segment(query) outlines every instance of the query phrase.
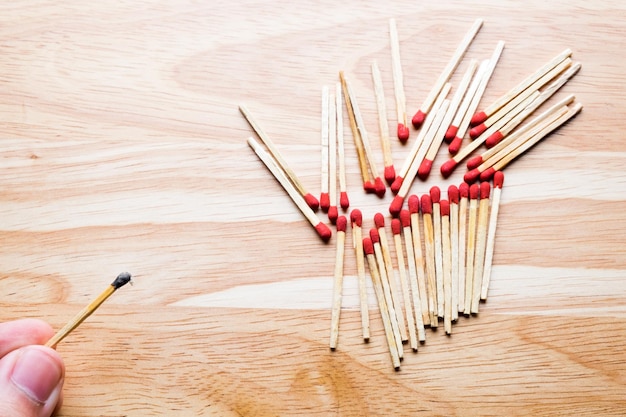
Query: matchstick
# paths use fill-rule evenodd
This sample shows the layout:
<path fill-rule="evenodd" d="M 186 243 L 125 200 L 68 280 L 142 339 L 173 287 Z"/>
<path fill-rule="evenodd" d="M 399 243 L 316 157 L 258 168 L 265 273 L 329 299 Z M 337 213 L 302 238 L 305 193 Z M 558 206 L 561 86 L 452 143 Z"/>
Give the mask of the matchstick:
<path fill-rule="evenodd" d="M 489 221 L 490 192 L 491 188 L 489 182 L 484 181 L 480 185 L 480 193 L 476 231 L 475 254 L 473 280 L 472 301 L 470 310 L 472 314 L 477 314 L 479 310 L 480 299 L 482 284 L 482 280 L 484 268 L 485 255 Z"/>
<path fill-rule="evenodd" d="M 317 211 L 319 207 L 319 200 L 307 191 L 306 190 L 295 173 L 289 166 L 275 145 L 252 116 L 245 106 L 240 105 L 239 110 L 255 132 L 261 141 L 264 143 L 275 162 L 274 162 L 284 174 L 285 177 L 292 183 L 296 190 L 303 198 L 306 203 L 313 211 Z"/>
<path fill-rule="evenodd" d="M 479 190 L 480 191 L 478 184 L 472 184 L 469 189 L 469 203 L 468 224 L 467 233 L 466 254 L 465 252 L 466 260 L 465 264 L 466 274 L 465 279 L 464 314 L 469 316 L 471 312 L 474 280 L 474 263 L 477 225 Z"/>
<path fill-rule="evenodd" d="M 430 137 L 430 143 L 417 171 L 417 175 L 420 179 L 425 181 L 429 175 L 435 158 L 443 141 L 448 125 L 445 121 L 446 116 L 447 117 L 450 101 L 445 100 L 440 111 L 444 113 L 442 118 L 434 135 Z"/>
<path fill-rule="evenodd" d="M 375 227 L 370 230 L 370 238 L 373 244 L 374 252 L 384 296 L 387 308 L 387 312 L 390 320 L 398 352 L 399 357 L 403 359 L 403 343 L 398 321 L 398 317 L 395 306 L 387 272 L 385 262 L 380 243 L 380 238 L 378 230 Z"/>
<path fill-rule="evenodd" d="M 495 245 L 496 228 L 502 189 L 504 178 L 502 171 L 497 171 L 493 177 L 493 191 L 491 199 L 491 209 L 489 219 L 487 240 L 486 245 L 484 267 L 482 281 L 481 296 L 481 300 L 486 301 L 488 293 L 492 267 L 493 256 Z"/>
<path fill-rule="evenodd" d="M 444 316 L 444 303 L 443 264 L 442 241 L 442 230 L 440 204 L 440 190 L 438 186 L 434 186 L 430 188 L 430 194 L 432 205 L 432 217 L 433 221 L 434 243 L 435 271 L 435 276 L 437 300 L 437 311 L 438 317 L 443 318 Z"/>
<path fill-rule="evenodd" d="M 372 77 L 374 88 L 377 107 L 381 146 L 384 164 L 384 179 L 390 184 L 394 181 L 396 176 L 391 153 L 388 122 L 387 121 L 387 112 L 385 103 L 384 90 L 381 75 L 376 61 L 373 61 L 371 65 Z"/>
<path fill-rule="evenodd" d="M 451 320 L 455 322 L 458 318 L 458 299 L 459 277 L 459 209 L 460 195 L 458 187 L 453 184 L 448 187 L 448 198 L 450 205 L 450 244 L 451 280 L 451 289 L 452 293 L 451 297 L 452 303 Z"/>
<path fill-rule="evenodd" d="M 359 296 L 363 338 L 365 342 L 369 342 L 370 336 L 369 311 L 366 282 L 365 277 L 365 259 L 362 242 L 363 238 L 362 233 L 362 212 L 358 209 L 353 209 L 350 214 L 353 242 L 355 253 L 356 261 L 359 292 Z"/>
<path fill-rule="evenodd" d="M 339 324 L 342 301 L 343 280 L 345 243 L 347 223 L 346 217 L 342 215 L 337 218 L 336 225 L 337 230 L 336 249 L 336 254 L 334 274 L 333 297 L 331 315 L 330 350 L 335 350 L 338 342 Z"/>
<path fill-rule="evenodd" d="M 247 141 L 248 145 L 253 149 L 259 158 L 273 175 L 290 197 L 304 216 L 315 229 L 324 242 L 328 242 L 330 240 L 332 233 L 329 227 L 320 220 L 295 187 L 289 180 L 285 174 L 275 162 L 275 160 L 262 148 L 258 142 L 250 136 Z"/>
<path fill-rule="evenodd" d="M 105 290 L 85 307 L 50 339 L 48 341 L 45 346 L 54 348 L 66 337 L 84 321 L 105 301 L 118 289 L 131 281 L 131 275 L 127 272 L 121 272 L 116 278 Z"/>
<path fill-rule="evenodd" d="M 452 334 L 452 316 L 453 312 L 452 291 L 452 267 L 450 217 L 450 204 L 448 200 L 442 199 L 440 202 L 442 238 L 442 253 L 443 275 L 444 310 L 443 319 L 444 317 L 444 329 L 447 335 Z"/>
<path fill-rule="evenodd" d="M 368 262 L 369 269 L 373 284 L 373 286 L 378 303 L 388 346 L 393 366 L 396 371 L 400 370 L 400 358 L 394 333 L 392 327 L 388 309 L 386 303 L 379 270 L 374 253 L 373 243 L 369 237 L 365 237 L 363 240 L 363 246 L 365 255 Z"/>
<path fill-rule="evenodd" d="M 321 131 L 321 191 L 319 203 L 322 211 L 327 212 L 330 206 L 329 189 L 329 90 L 327 86 L 323 86 L 322 90 Z"/>
<path fill-rule="evenodd" d="M 483 19 L 476 19 L 470 29 L 466 34 L 458 46 L 450 60 L 435 83 L 426 99 L 412 119 L 412 123 L 415 128 L 419 128 L 424 121 L 427 114 L 431 109 L 432 106 L 443 87 L 448 81 L 465 54 L 471 43 L 480 29 L 483 23 Z"/>
<path fill-rule="evenodd" d="M 347 210 L 349 207 L 349 200 L 347 192 L 346 170 L 345 163 L 344 131 L 343 126 L 343 103 L 341 83 L 336 83 L 336 125 L 337 147 L 337 157 L 339 164 L 338 171 L 340 196 L 339 203 L 343 210 Z"/>
<path fill-rule="evenodd" d="M 394 92 L 396 104 L 397 120 L 397 135 L 399 140 L 404 144 L 409 138 L 409 130 L 407 125 L 406 102 L 403 81 L 403 75 L 401 61 L 397 28 L 395 19 L 391 18 L 389 21 L 390 44 L 392 69 L 394 88 Z"/>
<path fill-rule="evenodd" d="M 420 206 L 421 210 L 424 229 L 424 248 L 426 269 L 427 285 L 428 300 L 430 320 L 430 325 L 432 329 L 438 327 L 437 287 L 435 267 L 434 230 L 433 221 L 432 202 L 429 194 L 424 194 L 421 198 Z"/>
<path fill-rule="evenodd" d="M 458 257 L 459 273 L 458 296 L 458 313 L 464 313 L 465 307 L 465 293 L 466 271 L 466 245 L 469 198 L 469 185 L 466 183 L 461 183 L 459 187 L 459 242 Z"/>
<path fill-rule="evenodd" d="M 456 154 L 459 150 L 462 144 L 463 139 L 470 125 L 472 116 L 481 101 L 485 91 L 503 51 L 505 43 L 503 41 L 499 41 L 490 58 L 487 66 L 480 80 L 480 82 L 476 90 L 473 95 L 458 129 L 456 137 L 453 139 L 448 148 L 450 154 Z M 442 167 L 442 174 L 447 178 L 450 173 L 445 174 Z"/>
<path fill-rule="evenodd" d="M 476 59 L 472 59 L 455 92 L 446 116 L 443 123 L 447 126 L 446 132 L 443 139 L 448 143 L 453 139 L 456 134 L 456 131 L 453 122 L 456 119 L 460 112 L 464 111 L 461 106 L 468 91 L 471 83 L 478 68 L 478 62 Z"/>
<path fill-rule="evenodd" d="M 401 234 L 402 232 L 402 226 L 400 220 L 394 217 L 391 222 L 391 227 L 394 239 L 394 244 L 396 251 L 396 256 L 401 287 L 406 318 L 408 327 L 410 346 L 415 353 L 418 349 L 417 329 L 415 322 L 407 274 L 407 269 L 404 256 L 404 247 Z"/>
<path fill-rule="evenodd" d="M 429 302 L 425 268 L 425 261 L 422 250 L 422 241 L 420 231 L 420 224 L 421 222 L 419 217 L 420 205 L 421 205 L 420 200 L 415 194 L 408 197 L 408 204 L 410 216 L 412 240 L 412 246 L 413 246 L 419 292 L 420 304 L 420 308 L 422 315 L 422 320 L 425 326 L 430 325 Z"/>
<path fill-rule="evenodd" d="M 402 210 L 400 214 L 400 220 L 402 227 L 402 232 L 407 255 L 409 284 L 414 314 L 415 312 L 415 325 L 417 329 L 417 336 L 420 342 L 425 342 L 425 333 L 422 308 L 422 304 L 417 275 L 417 266 L 413 241 L 413 233 L 411 229 L 411 214 L 409 210 Z M 420 249 L 420 257 L 421 255 L 421 247 Z M 423 279 L 423 271 L 422 276 Z"/>
<path fill-rule="evenodd" d="M 328 135 L 329 144 L 328 148 L 329 152 L 329 200 L 328 217 L 331 223 L 335 224 L 338 217 L 337 174 L 337 152 L 336 117 L 336 100 L 334 94 L 330 94 L 329 97 L 328 109 L 329 117 L 329 137 Z"/>
<path fill-rule="evenodd" d="M 484 110 L 473 115 L 471 121 L 472 126 L 482 123 L 491 115 L 531 85 L 556 66 L 562 61 L 571 56 L 572 52 L 570 49 L 566 49 L 541 67 L 534 73 L 529 76 L 498 99 Z"/>
<path fill-rule="evenodd" d="M 380 213 L 376 213 L 374 217 L 374 223 L 378 232 L 378 236 L 385 266 L 393 303 L 402 340 L 404 342 L 408 341 L 408 335 L 406 329 L 406 325 L 402 309 L 402 300 L 399 294 L 395 273 L 391 256 L 390 245 L 389 245 L 385 228 L 385 223 L 384 216 Z M 373 238 L 374 243 L 376 249 L 376 243 Z"/>

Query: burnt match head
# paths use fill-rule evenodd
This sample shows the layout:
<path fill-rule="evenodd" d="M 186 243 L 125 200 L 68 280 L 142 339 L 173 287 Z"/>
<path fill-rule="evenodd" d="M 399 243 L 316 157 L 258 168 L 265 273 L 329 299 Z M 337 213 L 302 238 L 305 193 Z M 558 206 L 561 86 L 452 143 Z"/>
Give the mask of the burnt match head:
<path fill-rule="evenodd" d="M 126 272 L 121 272 L 111 284 L 115 289 L 117 289 L 125 285 L 130 282 L 132 277 L 130 273 Z"/>

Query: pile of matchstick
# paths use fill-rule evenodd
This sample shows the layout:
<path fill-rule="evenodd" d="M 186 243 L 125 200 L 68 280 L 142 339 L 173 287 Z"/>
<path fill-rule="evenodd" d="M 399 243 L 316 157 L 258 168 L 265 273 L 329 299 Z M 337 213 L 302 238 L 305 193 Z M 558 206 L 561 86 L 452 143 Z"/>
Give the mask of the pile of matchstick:
<path fill-rule="evenodd" d="M 351 209 L 350 221 L 357 264 L 363 335 L 364 341 L 370 338 L 365 271 L 367 266 L 378 303 L 394 368 L 399 369 L 405 342 L 415 351 L 425 340 L 425 327 L 437 328 L 441 320 L 446 334 L 450 335 L 460 313 L 467 316 L 478 313 L 480 302 L 487 299 L 503 176 L 502 169 L 576 115 L 583 107 L 570 94 L 544 110 L 543 105 L 580 70 L 581 64 L 572 61 L 570 48 L 562 51 L 484 109 L 477 111 L 506 43 L 499 41 L 488 59 L 470 59 L 455 89 L 451 79 L 483 24 L 483 19 L 476 19 L 408 125 L 398 34 L 395 19 L 389 19 L 389 33 L 398 140 L 403 144 L 412 142 L 400 169 L 396 171 L 390 144 L 390 130 L 382 77 L 376 60 L 371 65 L 372 84 L 377 108 L 382 167 L 381 171 L 355 92 L 347 75 L 342 70 L 334 87 L 322 86 L 321 103 L 321 183 L 319 200 L 307 191 L 278 149 L 244 105 L 238 107 L 260 140 L 248 138 L 249 145 L 285 190 L 325 243 L 331 239 L 332 229 L 316 214 L 320 208 L 336 228 L 336 256 L 331 321 L 330 349 L 337 348 L 342 297 L 345 243 L 348 223 L 346 215 L 350 205 L 346 188 L 344 110 L 354 144 L 364 191 L 383 198 L 388 186 L 395 195 L 389 207 L 395 255 L 394 264 L 383 214 L 377 213 L 373 220 L 375 226 L 365 237 L 362 229 L 363 216 L 359 209 Z M 428 193 L 419 197 L 410 192 L 415 179 L 428 180 L 434 161 L 446 142 L 449 159 L 440 166 L 441 177 L 448 178 L 461 162 L 468 158 L 462 185 L 449 187 L 443 200 L 439 187 L 433 186 Z"/>

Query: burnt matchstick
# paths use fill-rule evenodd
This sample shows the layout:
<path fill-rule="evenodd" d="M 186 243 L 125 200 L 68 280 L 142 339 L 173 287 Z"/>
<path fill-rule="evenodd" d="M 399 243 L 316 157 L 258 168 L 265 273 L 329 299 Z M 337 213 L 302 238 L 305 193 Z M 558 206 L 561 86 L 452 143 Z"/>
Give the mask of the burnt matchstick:
<path fill-rule="evenodd" d="M 471 124 L 474 125 L 480 124 L 515 97 L 530 86 L 536 81 L 542 77 L 564 60 L 571 56 L 572 52 L 570 49 L 566 49 L 560 53 L 529 76 L 498 99 L 484 110 L 473 115 L 471 120 Z"/>
<path fill-rule="evenodd" d="M 451 288 L 452 293 L 451 298 L 452 301 L 451 320 L 455 322 L 458 318 L 458 297 L 459 275 L 459 209 L 460 195 L 458 187 L 453 184 L 448 187 L 448 198 L 450 205 L 450 236 Z"/>
<path fill-rule="evenodd" d="M 321 210 L 327 212 L 330 206 L 329 185 L 329 90 L 327 86 L 323 86 L 322 91 L 321 118 L 321 192 L 319 201 Z"/>
<path fill-rule="evenodd" d="M 131 274 L 127 272 L 121 272 L 115 279 L 105 290 L 85 307 L 61 329 L 45 344 L 45 346 L 55 348 L 58 344 L 84 321 L 105 301 L 118 289 L 131 281 Z"/>
<path fill-rule="evenodd" d="M 493 189 L 490 216 L 489 215 L 488 231 L 485 254 L 484 268 L 483 272 L 481 294 L 481 300 L 485 301 L 487 298 L 490 279 L 491 275 L 493 256 L 495 245 L 496 228 L 502 189 L 504 178 L 502 171 L 497 171 L 493 177 Z"/>
<path fill-rule="evenodd" d="M 335 108 L 336 118 L 337 157 L 338 161 L 339 200 L 339 203 L 343 210 L 347 210 L 349 207 L 349 200 L 347 192 L 346 170 L 345 163 L 344 129 L 343 126 L 343 103 L 341 83 L 336 83 L 336 90 L 335 94 L 336 102 Z"/>
<path fill-rule="evenodd" d="M 362 333 L 364 341 L 368 342 L 370 338 L 369 309 L 365 276 L 365 256 L 363 250 L 363 246 L 360 242 L 363 240 L 362 231 L 362 212 L 358 209 L 353 209 L 350 214 L 353 242 L 356 260 L 359 291 L 360 308 L 362 325 Z"/>
<path fill-rule="evenodd" d="M 478 202 L 480 190 L 478 184 L 472 184 L 469 189 L 469 210 L 468 217 L 467 238 L 465 258 L 466 258 L 465 266 L 466 270 L 465 283 L 464 310 L 464 315 L 470 315 L 471 311 L 474 280 L 474 263 L 476 239 L 478 211 Z"/>
<path fill-rule="evenodd" d="M 410 218 L 412 242 L 416 267 L 417 280 L 418 284 L 420 301 L 420 308 L 424 325 L 430 325 L 429 302 L 427 287 L 425 267 L 425 261 L 422 250 L 422 241 L 420 231 L 420 224 L 421 222 L 419 217 L 420 205 L 421 205 L 420 200 L 415 194 L 408 197 L 408 203 Z"/>
<path fill-rule="evenodd" d="M 452 268 L 451 243 L 450 220 L 450 204 L 448 200 L 442 199 L 440 202 L 442 238 L 442 253 L 443 275 L 444 310 L 443 319 L 444 317 L 444 329 L 447 335 L 452 334 L 452 317 L 453 313 L 452 290 Z"/>
<path fill-rule="evenodd" d="M 459 233 L 458 258 L 459 272 L 458 295 L 458 313 L 464 313 L 465 307 L 465 293 L 466 271 L 466 259 L 465 255 L 466 251 L 467 222 L 469 201 L 469 185 L 466 183 L 461 183 L 458 188 L 459 188 Z"/>
<path fill-rule="evenodd" d="M 427 286 L 429 319 L 431 328 L 438 328 L 437 288 L 435 266 L 435 251 L 432 203 L 431 198 L 429 194 L 424 194 L 421 198 L 420 205 L 424 230 L 424 249 L 426 269 Z"/>
<path fill-rule="evenodd" d="M 376 61 L 374 61 L 371 66 L 372 72 L 372 79 L 373 81 L 377 106 L 379 127 L 384 166 L 384 179 L 390 184 L 394 181 L 396 176 L 391 153 L 388 122 L 387 121 L 387 112 L 385 103 L 384 90 L 381 75 Z"/>
<path fill-rule="evenodd" d="M 404 255 L 404 245 L 402 239 L 402 225 L 400 219 L 394 218 L 391 222 L 391 227 L 394 240 L 394 244 L 396 251 L 396 256 L 399 275 L 407 324 L 409 331 L 409 342 L 413 351 L 418 351 L 418 341 L 415 320 L 413 311 L 407 271 Z"/>
<path fill-rule="evenodd" d="M 443 279 L 442 229 L 440 203 L 440 190 L 438 186 L 432 186 L 429 192 L 432 204 L 432 216 L 433 222 L 434 242 L 435 276 L 437 300 L 437 311 L 438 317 L 443 318 L 444 316 L 444 302 Z"/>
<path fill-rule="evenodd" d="M 295 189 L 303 198 L 306 203 L 313 211 L 317 211 L 319 207 L 319 203 L 318 199 L 308 192 L 306 190 L 293 170 L 289 166 L 275 145 L 252 116 L 245 106 L 240 105 L 239 110 L 255 132 L 259 138 L 265 145 L 274 160 L 274 164 L 279 167 L 283 174 L 292 184 Z"/>
<path fill-rule="evenodd" d="M 480 185 L 480 194 L 476 232 L 475 254 L 473 280 L 472 300 L 471 309 L 471 314 L 477 314 L 479 310 L 480 298 L 482 285 L 487 235 L 488 233 L 489 219 L 490 193 L 491 189 L 489 182 L 484 181 Z"/>
<path fill-rule="evenodd" d="M 411 229 L 411 214 L 409 210 L 402 210 L 400 214 L 400 220 L 402 228 L 402 234 L 404 238 L 404 243 L 407 255 L 408 273 L 408 277 L 412 303 L 415 316 L 415 325 L 417 329 L 417 336 L 420 342 L 425 342 L 425 333 L 422 309 L 422 305 L 417 275 L 417 266 L 414 246 L 413 243 L 413 233 Z M 423 268 L 422 270 L 422 279 L 423 277 Z M 420 257 L 421 255 L 421 247 L 420 249 Z"/>
<path fill-rule="evenodd" d="M 362 242 L 363 250 L 368 262 L 369 269 L 382 320 L 388 346 L 393 366 L 396 371 L 400 369 L 400 357 L 396 340 L 388 309 L 377 262 L 375 256 L 375 252 L 373 242 L 369 237 L 365 237 Z"/>
<path fill-rule="evenodd" d="M 328 242 L 332 234 L 330 228 L 319 219 L 311 207 L 309 206 L 293 184 L 289 180 L 284 172 L 280 168 L 272 157 L 261 146 L 258 142 L 250 136 L 247 141 L 248 145 L 252 148 L 259 158 L 273 175 L 290 197 L 304 216 L 315 229 L 324 242 Z"/>
<path fill-rule="evenodd" d="M 341 310 L 343 285 L 344 260 L 347 220 L 345 216 L 338 216 L 336 223 L 337 232 L 336 247 L 336 254 L 334 274 L 333 294 L 331 316 L 331 323 L 330 340 L 329 345 L 331 350 L 335 350 L 338 344 L 339 324 Z"/>
<path fill-rule="evenodd" d="M 443 87 L 448 81 L 462 59 L 474 38 L 482 26 L 484 20 L 480 19 L 476 19 L 470 29 L 466 34 L 458 46 L 450 60 L 435 83 L 426 99 L 412 119 L 412 123 L 415 128 L 419 128 L 425 120 L 425 118 Z"/>
<path fill-rule="evenodd" d="M 389 21 L 390 44 L 392 69 L 397 117 L 397 135 L 399 140 L 404 143 L 409 139 L 410 133 L 407 125 L 406 102 L 403 81 L 403 77 L 396 21 L 392 17 Z"/>

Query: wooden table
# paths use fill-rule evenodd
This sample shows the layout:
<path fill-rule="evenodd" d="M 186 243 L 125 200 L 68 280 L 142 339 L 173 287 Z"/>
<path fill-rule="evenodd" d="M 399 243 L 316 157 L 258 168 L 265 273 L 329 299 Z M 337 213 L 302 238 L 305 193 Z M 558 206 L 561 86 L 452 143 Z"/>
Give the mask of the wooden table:
<path fill-rule="evenodd" d="M 626 8 L 620 1 L 520 2 L 513 1 L 367 2 L 198 2 L 193 1 L 65 2 L 17 0 L 0 5 L 0 121 L 1 128 L 0 255 L 0 320 L 37 316 L 59 328 L 124 269 L 133 273 L 135 285 L 121 289 L 58 347 L 68 366 L 61 416 L 219 416 L 530 415 L 624 415 L 626 411 L 626 173 L 624 61 Z M 392 370 L 374 295 L 370 287 L 371 341 L 366 345 L 361 338 L 354 256 L 348 249 L 339 348 L 331 353 L 328 344 L 335 239 L 325 245 L 245 143 L 252 132 L 236 107 L 245 103 L 276 143 L 308 189 L 320 193 L 320 87 L 334 84 L 341 69 L 352 78 L 382 168 L 370 66 L 377 59 L 383 76 L 390 122 L 395 120 L 387 19 L 397 19 L 409 112 L 415 112 L 475 17 L 486 20 L 464 61 L 487 58 L 499 39 L 507 46 L 481 103 L 490 103 L 563 49 L 570 48 L 583 69 L 556 97 L 573 92 L 585 107 L 581 114 L 506 169 L 490 294 L 478 315 L 458 320 L 450 337 L 430 329 L 417 355 L 407 350 L 400 372 Z M 381 199 L 362 192 L 355 148 L 347 134 L 348 185 L 352 206 L 362 209 L 367 229 L 375 212 L 387 213 L 391 192 Z M 412 194 L 462 181 L 460 169 L 447 181 L 436 172 L 425 182 L 415 181 Z M 391 149 L 399 167 L 410 147 L 395 141 Z M 447 158 L 442 148 L 435 169 Z"/>

